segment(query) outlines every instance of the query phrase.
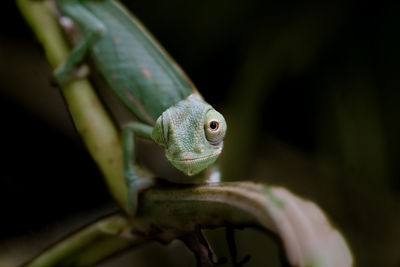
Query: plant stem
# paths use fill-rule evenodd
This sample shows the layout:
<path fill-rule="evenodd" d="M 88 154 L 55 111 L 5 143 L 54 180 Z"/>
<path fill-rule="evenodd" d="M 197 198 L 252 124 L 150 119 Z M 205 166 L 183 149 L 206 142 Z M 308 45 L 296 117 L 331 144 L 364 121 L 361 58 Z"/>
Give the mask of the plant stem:
<path fill-rule="evenodd" d="M 123 179 L 122 166 L 122 154 L 120 138 L 117 130 L 91 85 L 86 79 L 79 79 L 62 86 L 62 92 L 65 98 L 74 123 L 92 157 L 101 171 L 112 196 L 124 210 L 126 208 L 126 200 L 127 190 Z M 26 20 L 33 30 L 44 49 L 47 58 L 51 66 L 55 68 L 65 61 L 68 56 L 69 50 L 68 46 L 58 25 L 49 1 L 17 0 L 17 3 Z"/>
<path fill-rule="evenodd" d="M 314 203 L 302 199 L 279 187 L 267 187 L 263 185 L 245 182 L 213 184 L 181 187 L 164 185 L 146 191 L 141 197 L 137 217 L 131 219 L 118 215 L 93 224 L 67 238 L 34 259 L 28 267 L 57 266 L 83 266 L 92 265 L 121 249 L 140 244 L 149 240 L 158 240 L 166 243 L 195 231 L 196 227 L 207 228 L 213 228 L 226 226 L 253 227 L 275 234 L 280 238 L 289 263 L 294 266 L 337 266 L 350 267 L 352 263 L 352 255 L 345 241 L 338 231 L 333 228 L 322 212 Z"/>
<path fill-rule="evenodd" d="M 65 266 L 91 266 L 101 260 L 125 248 L 146 242 L 148 239 L 142 236 L 130 235 L 127 238 L 122 235 L 125 229 L 129 229 L 129 223 L 127 219 L 121 215 L 114 215 L 107 218 L 102 219 L 72 235 L 42 253 L 26 265 L 28 267 Z"/>

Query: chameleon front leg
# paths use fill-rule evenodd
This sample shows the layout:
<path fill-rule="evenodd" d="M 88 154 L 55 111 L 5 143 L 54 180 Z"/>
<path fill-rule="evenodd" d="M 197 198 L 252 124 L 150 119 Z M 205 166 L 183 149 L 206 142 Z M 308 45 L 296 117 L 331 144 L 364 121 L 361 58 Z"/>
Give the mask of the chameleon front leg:
<path fill-rule="evenodd" d="M 89 50 L 94 43 L 105 33 L 106 29 L 105 25 L 98 19 L 77 0 L 58 0 L 59 5 L 58 5 L 64 15 L 69 17 L 73 21 L 81 28 L 84 34 L 83 40 L 74 47 L 70 53 L 65 63 L 64 63 L 55 69 L 54 74 L 55 81 L 60 84 L 65 83 L 73 77 L 79 66 L 83 61 Z"/>
<path fill-rule="evenodd" d="M 207 170 L 205 175 L 207 176 L 206 181 L 209 183 L 216 183 L 221 181 L 221 174 L 220 167 L 219 165 L 214 163 L 213 165 L 209 166 Z"/>
<path fill-rule="evenodd" d="M 138 196 L 141 191 L 155 185 L 155 178 L 148 178 L 138 177 L 136 172 L 135 161 L 135 139 L 134 141 L 135 135 L 143 138 L 150 139 L 153 127 L 147 125 L 142 123 L 134 122 L 130 123 L 123 127 L 122 131 L 123 165 L 123 171 L 125 180 L 128 190 L 128 209 L 133 216 L 136 213 L 137 209 Z"/>

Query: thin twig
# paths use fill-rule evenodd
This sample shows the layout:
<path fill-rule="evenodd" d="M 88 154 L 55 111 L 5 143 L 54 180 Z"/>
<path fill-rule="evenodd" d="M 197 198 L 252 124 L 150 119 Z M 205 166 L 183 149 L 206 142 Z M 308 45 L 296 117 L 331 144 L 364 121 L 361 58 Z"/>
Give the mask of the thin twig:
<path fill-rule="evenodd" d="M 249 261 L 251 256 L 249 254 L 245 256 L 242 260 L 238 262 L 237 257 L 238 256 L 237 251 L 237 247 L 234 234 L 235 229 L 232 225 L 228 225 L 226 228 L 226 235 L 229 251 L 230 251 L 231 259 L 233 267 L 241 267 Z"/>

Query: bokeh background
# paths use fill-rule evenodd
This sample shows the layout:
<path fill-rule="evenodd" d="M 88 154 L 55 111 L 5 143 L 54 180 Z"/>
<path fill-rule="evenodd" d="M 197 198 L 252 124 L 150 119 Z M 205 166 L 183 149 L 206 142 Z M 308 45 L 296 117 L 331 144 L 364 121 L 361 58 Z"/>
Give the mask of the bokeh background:
<path fill-rule="evenodd" d="M 144 1 L 124 1 L 143 22 L 184 69 L 207 100 L 227 118 L 229 130 L 221 160 L 225 180 L 248 180 L 284 186 L 293 192 L 316 202 L 343 233 L 352 249 L 357 266 L 400 266 L 400 169 L 399 165 L 400 67 L 399 8 L 389 0 L 372 3 L 354 0 L 296 2 L 251 0 L 217 1 L 148 0 Z M 15 266 L 72 230 L 116 209 L 97 170 L 74 130 L 60 92 L 49 84 L 51 74 L 41 48 L 20 15 L 13 1 L 4 1 L 0 9 L 0 107 L 1 115 L 0 142 L 0 266 Z M 152 244 L 118 258 L 106 261 L 103 266 L 195 266 L 194 258 L 178 241 L 168 246 Z M 237 234 L 240 255 L 251 254 L 253 259 L 245 266 L 281 266 L 278 246 L 273 239 L 254 230 L 244 230 Z M 228 255 L 223 230 L 216 230 L 209 233 L 219 255 Z"/>

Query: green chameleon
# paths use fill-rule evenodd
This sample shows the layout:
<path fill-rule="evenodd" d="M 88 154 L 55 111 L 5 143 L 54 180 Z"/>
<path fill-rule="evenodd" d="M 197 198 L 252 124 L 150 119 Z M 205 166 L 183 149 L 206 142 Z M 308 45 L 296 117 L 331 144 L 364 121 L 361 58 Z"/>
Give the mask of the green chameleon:
<path fill-rule="evenodd" d="M 141 122 L 133 122 L 123 127 L 122 133 L 123 153 L 124 160 L 123 165 L 124 176 L 128 189 L 128 205 L 133 214 L 136 210 L 138 194 L 141 190 L 154 184 L 154 179 L 138 177 L 134 163 L 134 137 L 137 136 L 153 140 L 157 144 L 165 148 L 165 154 L 169 162 L 176 168 L 189 176 L 196 175 L 215 162 L 222 150 L 224 137 L 227 127 L 224 117 L 205 102 L 192 83 L 183 72 L 138 20 L 116 1 L 112 0 L 55 0 L 56 6 L 61 15 L 67 17 L 78 27 L 82 34 L 81 40 L 74 47 L 65 63 L 59 66 L 54 73 L 55 79 L 60 85 L 73 79 L 86 56 L 90 54 L 96 68 L 116 95 Z M 208 177 L 204 175 L 200 180 L 188 178 L 184 183 L 194 183 L 211 181 L 219 181 L 219 173 Z"/>

